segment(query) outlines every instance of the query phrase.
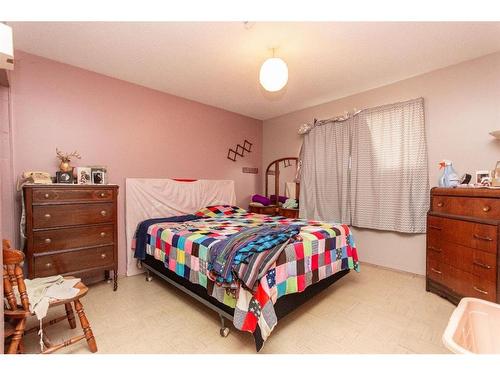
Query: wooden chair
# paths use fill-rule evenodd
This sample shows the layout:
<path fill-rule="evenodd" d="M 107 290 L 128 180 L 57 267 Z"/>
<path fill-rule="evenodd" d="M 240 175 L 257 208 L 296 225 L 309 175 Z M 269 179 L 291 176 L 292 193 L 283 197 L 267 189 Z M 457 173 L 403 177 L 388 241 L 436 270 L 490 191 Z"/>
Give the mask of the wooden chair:
<path fill-rule="evenodd" d="M 29 317 L 33 315 L 29 309 L 29 302 L 23 275 L 22 263 L 24 259 L 24 253 L 20 251 L 11 248 L 9 241 L 3 239 L 3 280 L 4 296 L 7 302 L 7 306 L 4 310 L 4 331 L 5 339 L 10 341 L 9 345 L 5 345 L 6 353 L 10 354 L 23 353 L 24 349 L 23 340 L 24 335 L 38 331 L 40 327 L 36 326 L 26 331 L 26 322 Z M 85 338 L 91 352 L 97 352 L 97 345 L 88 321 L 84 312 L 80 299 L 87 294 L 88 289 L 81 281 L 74 287 L 80 290 L 74 298 L 62 300 L 54 300 L 50 302 L 49 308 L 65 304 L 66 314 L 43 324 L 42 328 L 43 334 L 43 342 L 46 349 L 41 352 L 45 354 L 51 353 L 59 349 L 75 343 Z M 52 344 L 45 333 L 44 328 L 51 325 L 67 319 L 71 329 L 76 329 L 76 324 L 73 309 L 71 305 L 72 301 L 79 318 L 83 332 L 82 335 L 76 336 L 58 344 Z M 20 296 L 20 305 L 16 299 L 14 292 L 16 286 Z"/>

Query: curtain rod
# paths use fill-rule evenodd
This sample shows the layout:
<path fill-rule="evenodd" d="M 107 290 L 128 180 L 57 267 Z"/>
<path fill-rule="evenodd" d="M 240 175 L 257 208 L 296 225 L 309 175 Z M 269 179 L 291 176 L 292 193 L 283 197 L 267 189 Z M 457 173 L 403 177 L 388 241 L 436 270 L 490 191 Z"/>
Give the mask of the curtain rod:
<path fill-rule="evenodd" d="M 417 98 L 399 102 L 388 104 L 386 104 L 370 108 L 366 108 L 358 110 L 355 107 L 352 112 L 344 112 L 344 115 L 335 116 L 333 117 L 321 120 L 314 119 L 312 123 L 305 123 L 300 126 L 298 130 L 298 134 L 301 135 L 309 133 L 315 126 L 320 126 L 328 123 L 341 122 L 345 121 L 362 112 L 368 110 L 379 109 L 383 107 L 390 106 L 399 105 L 411 102 L 418 101 L 423 101 L 423 97 Z"/>
<path fill-rule="evenodd" d="M 345 112 L 344 115 L 337 116 L 325 119 L 319 120 L 318 121 L 315 117 L 312 123 L 305 123 L 301 125 L 298 131 L 298 134 L 302 135 L 307 133 L 312 130 L 315 126 L 319 126 L 323 125 L 327 123 L 338 122 L 342 122 L 347 120 L 358 114 L 364 110 L 359 110 L 355 109 L 351 112 Z"/>
<path fill-rule="evenodd" d="M 344 115 L 338 116 L 333 117 L 321 120 L 314 119 L 313 124 L 320 125 L 322 125 L 329 122 L 340 122 L 345 121 L 354 116 L 358 114 L 364 110 L 357 110 L 355 107 L 352 112 L 344 112 Z"/>

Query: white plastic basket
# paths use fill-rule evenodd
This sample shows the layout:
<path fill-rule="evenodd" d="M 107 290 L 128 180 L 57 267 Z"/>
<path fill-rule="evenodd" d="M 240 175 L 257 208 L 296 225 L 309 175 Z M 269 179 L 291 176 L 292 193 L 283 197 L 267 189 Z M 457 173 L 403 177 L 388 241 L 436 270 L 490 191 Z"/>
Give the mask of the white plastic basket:
<path fill-rule="evenodd" d="M 446 347 L 454 353 L 463 354 L 500 354 L 500 305 L 495 303 L 490 302 L 475 298 L 463 298 L 453 312 L 443 335 L 443 342 Z"/>

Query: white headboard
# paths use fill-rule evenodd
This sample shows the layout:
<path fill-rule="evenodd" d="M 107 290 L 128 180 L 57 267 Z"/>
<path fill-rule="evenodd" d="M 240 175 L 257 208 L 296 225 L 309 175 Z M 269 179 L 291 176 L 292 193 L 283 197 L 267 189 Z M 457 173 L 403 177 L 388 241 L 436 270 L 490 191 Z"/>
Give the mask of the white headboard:
<path fill-rule="evenodd" d="M 206 206 L 222 204 L 235 205 L 236 199 L 234 181 L 230 180 L 199 180 L 188 182 L 169 179 L 126 178 L 126 214 L 127 268 L 127 277 L 143 272 L 137 268 L 136 261 L 131 250 L 133 236 L 138 224 L 147 219 L 191 214 Z"/>

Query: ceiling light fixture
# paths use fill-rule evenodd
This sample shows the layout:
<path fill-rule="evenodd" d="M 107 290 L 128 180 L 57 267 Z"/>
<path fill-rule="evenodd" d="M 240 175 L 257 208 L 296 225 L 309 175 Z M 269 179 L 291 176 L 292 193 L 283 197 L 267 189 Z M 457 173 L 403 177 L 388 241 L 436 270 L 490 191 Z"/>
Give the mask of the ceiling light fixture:
<path fill-rule="evenodd" d="M 13 58 L 13 45 L 12 28 L 4 23 L 0 23 L 0 69 L 7 69 L 12 70 L 14 65 Z"/>
<path fill-rule="evenodd" d="M 275 57 L 274 48 L 273 49 L 273 57 L 266 60 L 262 65 L 260 69 L 259 80 L 264 89 L 271 92 L 275 92 L 280 90 L 287 84 L 288 78 L 288 68 L 286 63 L 280 58 Z"/>

